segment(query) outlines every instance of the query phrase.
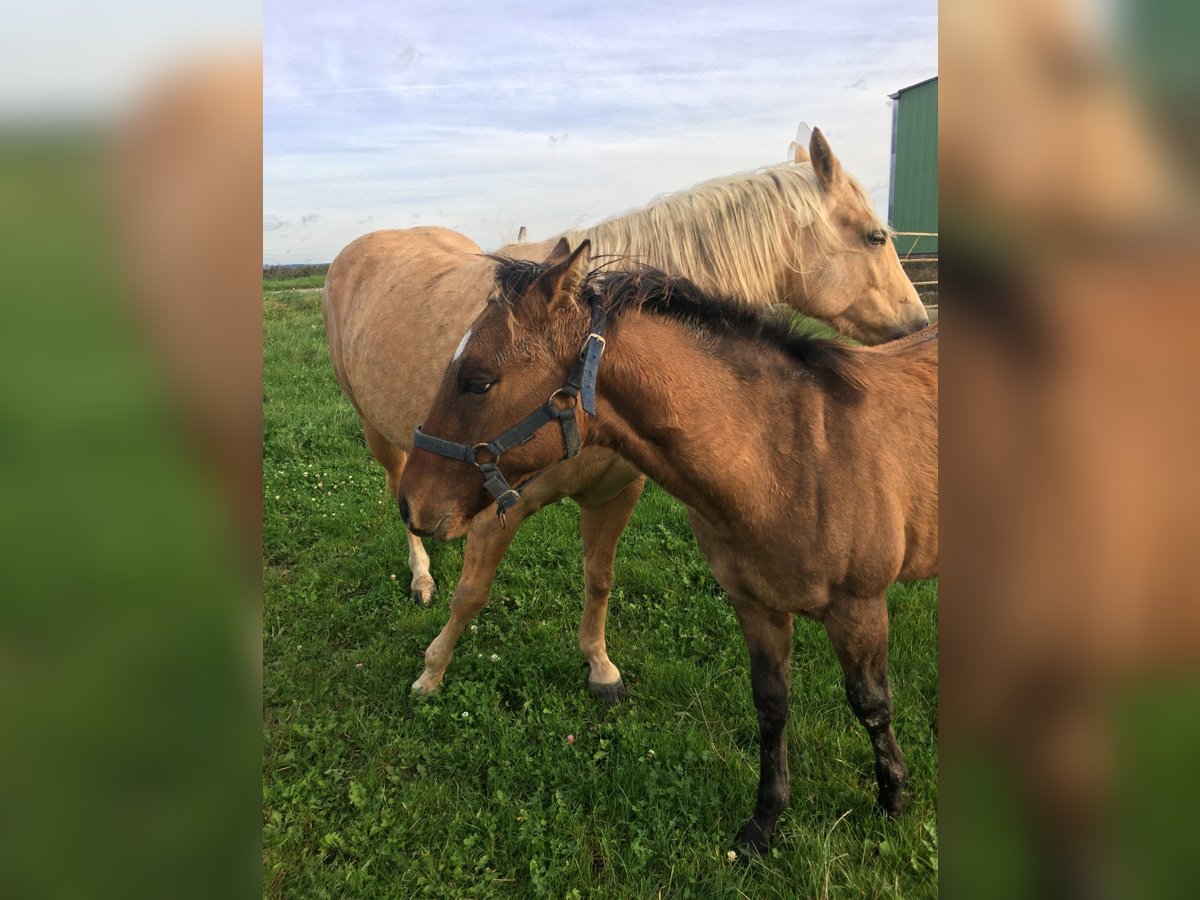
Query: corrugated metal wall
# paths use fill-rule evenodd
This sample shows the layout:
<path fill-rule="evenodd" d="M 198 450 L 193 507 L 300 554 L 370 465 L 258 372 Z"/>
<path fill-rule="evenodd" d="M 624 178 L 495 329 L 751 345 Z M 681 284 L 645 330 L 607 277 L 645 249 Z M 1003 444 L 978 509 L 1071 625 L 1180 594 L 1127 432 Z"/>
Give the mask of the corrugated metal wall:
<path fill-rule="evenodd" d="M 937 78 L 901 91 L 895 100 L 892 173 L 889 201 L 890 225 L 898 232 L 938 232 L 938 83 Z M 896 242 L 900 256 L 938 254 L 938 238 L 918 238 L 898 236 Z"/>

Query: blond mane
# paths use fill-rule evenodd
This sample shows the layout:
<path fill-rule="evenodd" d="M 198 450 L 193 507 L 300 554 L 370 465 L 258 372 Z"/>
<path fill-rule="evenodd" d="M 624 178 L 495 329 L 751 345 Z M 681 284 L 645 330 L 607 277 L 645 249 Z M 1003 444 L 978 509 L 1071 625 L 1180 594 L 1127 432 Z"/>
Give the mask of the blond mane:
<path fill-rule="evenodd" d="M 842 247 L 810 163 L 785 163 L 750 172 L 710 180 L 684 191 L 662 197 L 644 207 L 610 218 L 590 228 L 569 230 L 565 235 L 572 246 L 586 238 L 592 241 L 595 254 L 621 257 L 677 275 L 685 274 L 706 291 L 744 298 L 755 304 L 776 303 L 785 273 L 806 271 L 799 231 L 809 228 L 823 255 L 835 254 Z M 871 207 L 862 186 L 847 175 L 852 188 L 867 208 Z"/>

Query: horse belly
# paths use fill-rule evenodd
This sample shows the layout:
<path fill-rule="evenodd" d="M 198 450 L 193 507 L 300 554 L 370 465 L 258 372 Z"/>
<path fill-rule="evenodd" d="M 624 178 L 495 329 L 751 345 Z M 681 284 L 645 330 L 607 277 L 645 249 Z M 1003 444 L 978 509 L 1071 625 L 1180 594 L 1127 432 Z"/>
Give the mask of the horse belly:
<path fill-rule="evenodd" d="M 773 547 L 769 541 L 755 541 L 708 523 L 689 509 L 689 519 L 701 550 L 716 580 L 731 597 L 753 601 L 769 608 L 819 619 L 830 601 L 829 581 L 824 575 L 814 572 L 785 547 Z"/>

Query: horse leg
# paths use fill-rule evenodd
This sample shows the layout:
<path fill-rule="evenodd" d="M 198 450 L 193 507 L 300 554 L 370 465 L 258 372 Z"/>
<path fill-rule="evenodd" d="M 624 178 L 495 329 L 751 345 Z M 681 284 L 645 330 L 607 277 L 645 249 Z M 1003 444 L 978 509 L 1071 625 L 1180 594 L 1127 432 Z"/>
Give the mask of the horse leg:
<path fill-rule="evenodd" d="M 493 508 L 489 507 L 473 519 L 467 532 L 462 573 L 450 604 L 450 618 L 425 651 L 425 669 L 411 687 L 414 692 L 430 694 L 439 687 L 453 655 L 453 649 L 461 633 L 486 603 L 498 566 L 523 519 L 533 511 L 521 503 L 508 513 L 507 527 L 502 526 Z"/>
<path fill-rule="evenodd" d="M 899 816 L 903 809 L 902 791 L 910 775 L 891 725 L 893 709 L 887 675 L 888 655 L 888 616 L 885 596 L 866 599 L 839 595 L 826 614 L 824 624 L 844 673 L 846 694 L 853 712 L 866 729 L 874 749 L 876 775 L 879 788 L 878 805 L 891 817 Z"/>
<path fill-rule="evenodd" d="M 580 527 L 585 559 L 585 588 L 584 609 L 579 632 L 579 647 L 590 668 L 588 687 L 590 693 L 610 705 L 620 700 L 626 692 L 619 672 L 606 653 L 606 619 L 614 574 L 614 562 L 617 543 L 644 488 L 644 477 L 639 477 L 612 498 L 600 505 L 581 508 Z"/>
<path fill-rule="evenodd" d="M 363 430 L 371 453 L 386 471 L 388 488 L 393 500 L 397 501 L 399 484 L 407 457 L 406 453 L 388 441 L 370 423 L 363 419 Z M 429 572 L 430 561 L 420 538 L 405 529 L 409 551 L 409 564 L 412 577 L 410 590 L 412 598 L 424 606 L 429 606 L 436 592 L 436 585 Z"/>
<path fill-rule="evenodd" d="M 778 816 L 789 804 L 789 793 L 786 734 L 792 643 L 793 619 L 792 614 L 769 609 L 755 602 L 734 599 L 734 606 L 749 653 L 752 692 L 760 730 L 760 778 L 754 814 L 741 831 L 737 840 L 737 849 L 743 858 L 766 853 Z"/>

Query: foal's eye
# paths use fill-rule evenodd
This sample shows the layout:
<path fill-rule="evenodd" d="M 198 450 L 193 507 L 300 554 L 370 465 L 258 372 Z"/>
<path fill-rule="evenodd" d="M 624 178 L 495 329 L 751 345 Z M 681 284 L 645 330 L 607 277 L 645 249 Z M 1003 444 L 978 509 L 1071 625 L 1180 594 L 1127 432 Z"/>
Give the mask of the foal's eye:
<path fill-rule="evenodd" d="M 869 243 L 877 246 L 885 244 L 887 240 L 887 234 L 882 230 L 875 230 L 868 234 L 867 238 Z"/>
<path fill-rule="evenodd" d="M 494 385 L 494 381 L 482 379 L 469 379 L 463 383 L 462 390 L 467 393 L 480 394 L 487 393 Z"/>

